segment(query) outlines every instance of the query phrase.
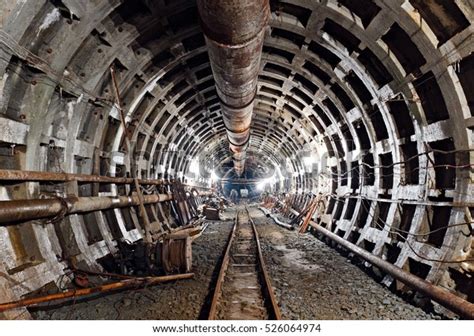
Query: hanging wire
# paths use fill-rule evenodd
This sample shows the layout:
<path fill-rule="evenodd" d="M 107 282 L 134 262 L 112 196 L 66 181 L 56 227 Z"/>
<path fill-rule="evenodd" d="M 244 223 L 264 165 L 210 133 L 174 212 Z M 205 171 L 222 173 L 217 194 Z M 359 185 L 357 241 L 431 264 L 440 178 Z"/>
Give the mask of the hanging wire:
<path fill-rule="evenodd" d="M 401 233 L 405 233 L 411 236 L 415 236 L 416 237 L 420 235 L 425 236 L 430 234 L 436 232 L 453 227 L 471 224 L 474 224 L 474 222 L 461 223 L 453 224 L 438 228 L 427 233 L 421 234 L 413 234 L 409 232 L 402 230 L 393 231 L 390 229 L 386 229 L 386 227 L 392 228 L 392 226 L 387 223 L 379 217 L 375 218 L 374 214 L 371 214 L 371 210 L 366 207 L 362 201 L 361 204 L 368 213 L 370 217 L 378 228 L 402 238 L 403 240 L 412 251 L 415 255 L 422 259 L 433 262 L 448 263 L 455 263 L 474 262 L 474 259 L 454 260 L 436 259 L 427 257 L 422 255 L 415 250 L 410 243 Z M 439 247 L 450 247 L 447 245 L 443 245 L 443 244 Z M 379 222 L 383 223 L 383 226 L 380 226 Z"/>
<path fill-rule="evenodd" d="M 69 206 L 65 198 L 62 197 L 55 194 L 51 194 L 50 196 L 60 201 L 61 207 L 61 209 L 58 214 L 51 218 L 44 221 L 45 224 L 57 224 L 61 222 L 65 217 L 69 209 Z"/>

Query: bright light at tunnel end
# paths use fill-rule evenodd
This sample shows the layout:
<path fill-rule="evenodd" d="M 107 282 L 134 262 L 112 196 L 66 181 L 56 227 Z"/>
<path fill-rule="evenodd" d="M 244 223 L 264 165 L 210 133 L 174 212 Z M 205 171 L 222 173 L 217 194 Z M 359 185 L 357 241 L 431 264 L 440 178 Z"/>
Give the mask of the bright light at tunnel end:
<path fill-rule="evenodd" d="M 312 156 L 306 156 L 308 157 L 304 157 L 303 160 L 305 166 L 310 166 L 316 162 L 314 157 Z"/>
<path fill-rule="evenodd" d="M 262 191 L 265 189 L 266 183 L 265 181 L 261 181 L 257 183 L 257 190 Z"/>
<path fill-rule="evenodd" d="M 214 170 L 211 170 L 210 175 L 211 182 L 215 182 L 219 180 L 220 178 L 215 172 Z"/>
<path fill-rule="evenodd" d="M 277 181 L 277 180 L 274 174 L 273 176 L 270 177 L 262 180 L 258 182 L 256 187 L 258 191 L 263 191 L 267 185 L 274 185 Z"/>
<path fill-rule="evenodd" d="M 197 176 L 199 176 L 200 171 L 198 158 L 193 158 L 190 164 L 189 171 Z"/>

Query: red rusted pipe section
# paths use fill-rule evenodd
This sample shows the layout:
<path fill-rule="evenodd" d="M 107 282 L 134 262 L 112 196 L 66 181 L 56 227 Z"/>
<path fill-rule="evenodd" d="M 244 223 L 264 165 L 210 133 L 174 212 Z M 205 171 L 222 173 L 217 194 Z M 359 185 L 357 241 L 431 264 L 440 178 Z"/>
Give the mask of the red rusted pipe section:
<path fill-rule="evenodd" d="M 184 274 L 170 275 L 165 276 L 151 277 L 140 277 L 128 279 L 95 287 L 69 290 L 64 292 L 53 294 L 37 297 L 23 299 L 16 301 L 0 304 L 0 312 L 16 308 L 34 306 L 43 303 L 72 298 L 82 297 L 84 296 L 101 293 L 105 293 L 122 289 L 134 287 L 141 287 L 153 285 L 165 282 L 192 278 L 195 273 L 188 273 Z"/>
<path fill-rule="evenodd" d="M 17 222 L 54 217 L 60 215 L 65 215 L 90 212 L 94 211 L 126 207 L 139 205 L 139 201 L 138 196 L 134 194 L 133 196 L 105 197 L 70 197 L 62 199 L 58 198 L 46 199 L 22 200 L 0 201 L 0 224 L 9 224 Z M 172 195 L 166 194 L 144 195 L 144 204 L 151 204 L 168 201 L 172 200 Z"/>
<path fill-rule="evenodd" d="M 204 32 L 217 91 L 221 104 L 222 113 L 233 158 L 235 171 L 240 177 L 244 171 L 246 154 L 250 133 L 250 127 L 256 90 L 265 30 L 269 15 L 269 0 L 197 0 L 201 21 L 201 25 Z"/>

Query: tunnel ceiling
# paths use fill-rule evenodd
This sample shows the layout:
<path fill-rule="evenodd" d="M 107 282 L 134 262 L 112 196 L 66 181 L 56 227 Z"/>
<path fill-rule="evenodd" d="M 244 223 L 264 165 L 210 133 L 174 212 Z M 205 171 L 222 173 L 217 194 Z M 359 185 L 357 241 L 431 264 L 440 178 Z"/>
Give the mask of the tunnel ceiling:
<path fill-rule="evenodd" d="M 307 202 L 301 191 L 325 195 L 325 207 L 319 223 L 345 239 L 417 275 L 465 295 L 463 283 L 471 281 L 474 270 L 472 234 L 462 231 L 474 216 L 474 49 L 472 0 L 410 0 L 293 0 L 270 1 L 271 14 L 264 42 L 248 152 L 246 178 L 266 178 L 280 174 L 280 191 L 298 192 L 299 203 Z M 201 169 L 195 183 L 207 183 L 213 170 L 221 177 L 233 178 L 231 155 L 195 0 L 100 0 L 84 1 L 62 0 L 0 1 L 0 169 L 9 169 L 125 176 L 132 161 L 140 178 L 188 178 L 196 159 Z M 61 187 L 46 183 L 1 184 L 0 200 L 33 198 Z M 35 227 L 38 245 L 33 249 L 60 273 L 62 269 L 50 247 L 59 251 L 55 229 Z M 129 162 L 109 68 L 114 67 L 133 146 Z M 79 248 L 91 262 L 108 253 L 105 248 L 85 243 Z M 128 222 L 118 213 L 96 214 L 102 223 Z M 408 231 L 433 230 L 407 244 Z M 88 235 L 75 226 L 73 235 L 65 225 L 66 234 L 81 241 Z M 124 195 L 124 189 L 106 189 L 103 195 Z M 8 251 L 10 268 L 17 269 L 14 253 Z M 61 192 L 65 195 L 73 188 L 66 184 Z M 22 239 L 31 242 L 29 230 Z M 0 241 L 6 252 L 10 243 Z M 26 270 L 37 262 L 28 260 Z M 88 195 L 81 189 L 72 194 Z M 7 231 L 14 243 L 15 232 Z M 456 261 L 445 264 L 443 258 Z"/>
<path fill-rule="evenodd" d="M 264 45 L 249 150 L 271 159 L 272 164 L 283 165 L 289 158 L 293 172 L 305 171 L 298 154 L 305 150 L 328 152 L 330 157 L 336 157 L 332 165 L 346 175 L 352 164 L 342 157 L 348 153 L 364 151 L 373 164 L 402 161 L 404 157 L 424 151 L 426 144 L 443 149 L 468 148 L 472 140 L 472 92 L 468 78 L 472 73 L 472 11 L 468 2 L 458 1 L 447 6 L 444 1 L 271 1 L 271 16 Z M 86 2 L 51 0 L 8 5 L 17 14 L 5 18 L 2 39 L 5 44 L 0 62 L 3 71 L 1 111 L 8 125 L 20 125 L 19 130 L 3 133 L 4 148 L 12 144 L 25 147 L 26 158 L 23 169 L 46 169 L 52 148 L 61 152 L 62 170 L 74 171 L 92 156 L 95 148 L 113 165 L 121 162 L 118 152 L 125 151 L 116 109 L 112 108 L 113 96 L 109 68 L 112 64 L 117 70 L 121 96 L 130 122 L 129 131 L 135 142 L 135 151 L 141 173 L 146 176 L 176 175 L 187 170 L 191 158 L 201 154 L 209 165 L 220 165 L 229 155 L 220 108 L 203 36 L 200 28 L 195 1 L 96 1 Z M 36 160 L 39 155 L 47 160 Z"/>

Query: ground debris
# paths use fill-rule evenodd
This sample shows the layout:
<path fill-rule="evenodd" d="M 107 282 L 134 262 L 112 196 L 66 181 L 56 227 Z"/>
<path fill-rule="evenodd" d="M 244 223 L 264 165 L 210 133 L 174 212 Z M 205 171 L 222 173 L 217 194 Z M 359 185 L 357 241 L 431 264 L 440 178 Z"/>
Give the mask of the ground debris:
<path fill-rule="evenodd" d="M 232 225 L 232 221 L 211 221 L 205 233 L 193 242 L 193 271 L 195 275 L 193 279 L 162 284 L 133 291 L 125 291 L 87 301 L 77 302 L 54 309 L 34 311 L 32 314 L 35 319 L 50 319 L 67 320 L 86 319 L 113 320 L 117 319 L 134 320 L 185 320 L 195 320 L 200 318 L 202 306 L 205 306 L 214 269 L 225 247 Z M 228 216 L 233 217 L 229 211 Z"/>

